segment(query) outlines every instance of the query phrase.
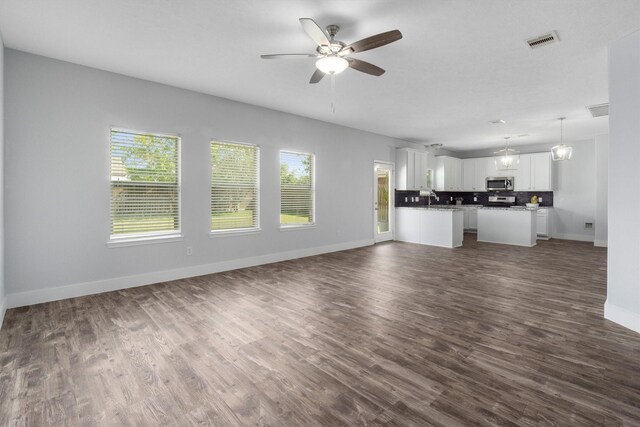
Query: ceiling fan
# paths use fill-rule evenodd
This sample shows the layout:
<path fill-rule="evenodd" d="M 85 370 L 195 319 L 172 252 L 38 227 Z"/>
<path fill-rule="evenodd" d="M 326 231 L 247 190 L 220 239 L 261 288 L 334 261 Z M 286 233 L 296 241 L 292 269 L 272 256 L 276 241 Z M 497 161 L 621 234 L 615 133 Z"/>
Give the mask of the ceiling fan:
<path fill-rule="evenodd" d="M 383 74 L 385 70 L 368 62 L 353 58 L 348 55 L 365 51 L 380 47 L 403 38 L 400 30 L 393 30 L 368 37 L 348 45 L 341 41 L 334 39 L 340 28 L 336 25 L 328 25 L 325 33 L 312 18 L 300 18 L 299 20 L 304 30 L 317 45 L 315 54 L 278 54 L 260 55 L 264 59 L 289 58 L 316 58 L 316 70 L 311 77 L 309 83 L 318 83 L 326 74 L 335 75 L 349 68 L 378 77 Z"/>

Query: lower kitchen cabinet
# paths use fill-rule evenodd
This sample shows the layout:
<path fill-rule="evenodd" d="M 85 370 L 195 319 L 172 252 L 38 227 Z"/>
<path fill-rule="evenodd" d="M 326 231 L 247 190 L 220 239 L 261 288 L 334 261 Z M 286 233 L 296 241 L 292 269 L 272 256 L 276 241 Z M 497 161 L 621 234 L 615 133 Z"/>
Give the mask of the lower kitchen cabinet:
<path fill-rule="evenodd" d="M 477 213 L 478 211 L 476 206 L 463 206 L 464 218 L 464 230 L 469 231 L 477 231 Z"/>
<path fill-rule="evenodd" d="M 431 208 L 424 207 L 420 208 L 401 207 L 396 209 L 396 227 L 395 240 L 413 243 L 452 248 L 462 246 L 463 242 L 463 209 Z"/>
<path fill-rule="evenodd" d="M 396 224 L 395 235 L 395 240 L 413 243 L 420 243 L 420 235 L 418 230 L 420 229 L 420 211 L 416 209 L 398 208 L 397 207 L 395 217 Z"/>
<path fill-rule="evenodd" d="M 538 239 L 549 239 L 551 234 L 551 217 L 552 215 L 550 209 L 546 208 L 538 209 L 536 218 L 537 222 L 537 235 Z"/>

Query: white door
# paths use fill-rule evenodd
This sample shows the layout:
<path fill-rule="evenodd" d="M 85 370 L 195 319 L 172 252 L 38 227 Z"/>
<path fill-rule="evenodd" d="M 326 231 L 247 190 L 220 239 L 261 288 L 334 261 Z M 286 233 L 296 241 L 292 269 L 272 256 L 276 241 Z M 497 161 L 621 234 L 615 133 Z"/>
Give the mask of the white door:
<path fill-rule="evenodd" d="M 374 207 L 374 241 L 379 242 L 393 239 L 394 225 L 394 197 L 393 188 L 391 184 L 394 180 L 392 164 L 383 162 L 374 162 L 374 201 L 373 199 Z"/>

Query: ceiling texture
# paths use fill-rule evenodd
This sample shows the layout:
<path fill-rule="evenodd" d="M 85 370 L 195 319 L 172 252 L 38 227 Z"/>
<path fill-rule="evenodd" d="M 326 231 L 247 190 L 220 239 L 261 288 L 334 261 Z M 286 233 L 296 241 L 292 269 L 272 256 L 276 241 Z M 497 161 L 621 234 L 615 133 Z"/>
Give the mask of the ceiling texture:
<path fill-rule="evenodd" d="M 585 106 L 608 102 L 607 46 L 613 40 L 640 29 L 640 0 L 358 0 L 318 1 L 268 0 L 241 1 L 233 0 L 0 0 L 0 27 L 6 47 L 201 92 L 423 144 L 442 143 L 447 150 L 462 151 L 500 146 L 503 136 L 510 135 L 514 145 L 551 143 L 559 140 L 559 117 L 565 116 L 565 141 L 580 141 L 608 132 L 608 117 L 592 118 Z M 273 53 L 314 53 L 314 45 L 297 20 L 302 17 L 312 18 L 322 27 L 333 23 L 342 27 L 336 38 L 348 43 L 391 29 L 400 29 L 404 39 L 380 48 L 352 55 L 387 70 L 378 78 L 348 69 L 335 77 L 335 114 L 331 107 L 331 81 L 327 78 L 314 85 L 307 83 L 314 69 L 314 58 L 263 60 L 258 55 Z M 561 42 L 533 50 L 523 41 L 555 29 Z M 506 126 L 489 123 L 499 118 L 507 121 Z"/>

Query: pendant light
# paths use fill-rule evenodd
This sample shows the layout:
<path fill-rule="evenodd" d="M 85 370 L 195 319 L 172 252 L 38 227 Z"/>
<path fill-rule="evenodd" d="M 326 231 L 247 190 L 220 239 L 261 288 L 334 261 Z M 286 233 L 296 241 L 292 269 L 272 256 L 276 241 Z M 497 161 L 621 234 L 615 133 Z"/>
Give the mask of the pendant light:
<path fill-rule="evenodd" d="M 494 152 L 495 156 L 494 160 L 495 164 L 497 170 L 517 170 L 519 163 L 519 157 L 518 151 L 509 148 L 508 143 L 510 137 L 505 135 L 505 148 Z"/>
<path fill-rule="evenodd" d="M 568 146 L 563 143 L 563 121 L 567 118 L 565 117 L 559 118 L 561 126 L 560 139 L 560 144 L 555 146 L 551 149 L 552 156 L 552 160 L 557 161 L 570 160 L 572 155 L 572 147 Z"/>

